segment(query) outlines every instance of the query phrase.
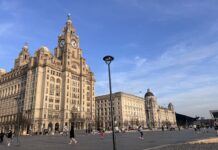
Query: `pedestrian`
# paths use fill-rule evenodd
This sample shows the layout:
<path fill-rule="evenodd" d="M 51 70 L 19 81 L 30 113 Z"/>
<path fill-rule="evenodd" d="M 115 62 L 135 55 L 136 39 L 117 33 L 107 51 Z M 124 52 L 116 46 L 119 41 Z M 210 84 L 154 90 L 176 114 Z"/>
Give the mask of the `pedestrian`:
<path fill-rule="evenodd" d="M 12 135 L 13 137 L 12 132 L 10 129 L 9 132 L 7 134 L 7 139 L 8 137 L 7 142 L 7 146 L 10 146 L 12 141 Z"/>
<path fill-rule="evenodd" d="M 63 132 L 62 136 L 68 136 L 68 127 L 66 125 L 63 130 Z"/>
<path fill-rule="evenodd" d="M 74 123 L 72 123 L 70 133 L 70 140 L 69 144 L 72 144 L 73 141 L 76 145 L 77 141 L 75 138 L 74 125 Z"/>
<path fill-rule="evenodd" d="M 140 133 L 140 137 L 138 138 L 143 139 L 144 139 L 143 136 L 142 126 L 140 125 L 138 128 L 138 132 Z"/>
<path fill-rule="evenodd" d="M 200 133 L 200 125 L 198 123 L 197 128 L 197 133 Z"/>
<path fill-rule="evenodd" d="M 29 135 L 32 136 L 32 130 L 30 126 L 29 131 Z M 43 131 L 44 131 L 44 130 L 43 129 Z"/>
<path fill-rule="evenodd" d="M 180 131 L 180 126 L 178 126 L 178 130 Z"/>
<path fill-rule="evenodd" d="M 216 132 L 216 133 L 218 137 L 218 120 L 216 118 L 214 121 L 214 128 Z"/>
<path fill-rule="evenodd" d="M 193 127 L 195 132 L 197 131 L 197 127 L 194 123 Z"/>
<path fill-rule="evenodd" d="M 4 134 L 1 130 L 0 137 L 0 143 L 3 143 L 4 138 Z"/>
<path fill-rule="evenodd" d="M 100 133 L 99 133 L 102 140 L 104 137 L 104 130 L 102 129 L 100 129 Z"/>
<path fill-rule="evenodd" d="M 162 124 L 162 131 L 164 131 L 164 126 Z"/>
<path fill-rule="evenodd" d="M 209 133 L 209 124 L 206 124 L 206 133 Z"/>

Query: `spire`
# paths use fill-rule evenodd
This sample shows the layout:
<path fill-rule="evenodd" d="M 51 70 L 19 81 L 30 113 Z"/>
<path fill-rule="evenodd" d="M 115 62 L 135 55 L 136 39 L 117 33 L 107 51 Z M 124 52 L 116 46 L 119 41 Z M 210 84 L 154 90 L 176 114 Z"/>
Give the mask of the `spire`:
<path fill-rule="evenodd" d="M 69 13 L 68 12 L 67 19 L 67 23 L 70 22 L 68 23 L 72 23 L 71 16 L 70 18 L 71 14 Z"/>
<path fill-rule="evenodd" d="M 147 92 L 151 92 L 150 87 L 149 89 L 148 87 Z"/>
<path fill-rule="evenodd" d="M 29 43 L 25 42 L 23 48 L 22 46 L 22 50 L 28 50 L 29 46 L 28 48 L 28 44 Z"/>
<path fill-rule="evenodd" d="M 66 26 L 64 27 L 64 31 L 62 32 L 67 33 L 65 32 L 75 33 L 75 28 L 73 26 L 71 18 L 71 14 L 69 13 L 67 16 Z"/>
<path fill-rule="evenodd" d="M 75 32 L 75 28 L 73 26 L 72 21 L 70 16 L 72 15 L 68 14 L 67 17 L 67 19 L 66 24 L 64 28 L 61 36 L 59 37 L 61 38 L 65 38 L 65 42 L 68 43 L 70 43 L 73 35 L 74 37 L 76 35 Z"/>
<path fill-rule="evenodd" d="M 28 64 L 30 56 L 29 52 L 28 51 L 28 44 L 26 41 L 22 48 L 21 52 L 20 52 L 18 57 L 15 61 L 15 68 L 18 67 Z"/>

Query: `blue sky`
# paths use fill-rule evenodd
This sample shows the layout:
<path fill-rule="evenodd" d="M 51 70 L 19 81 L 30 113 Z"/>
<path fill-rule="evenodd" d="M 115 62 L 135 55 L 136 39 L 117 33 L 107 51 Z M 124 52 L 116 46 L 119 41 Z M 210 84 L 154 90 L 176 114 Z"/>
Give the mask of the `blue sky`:
<path fill-rule="evenodd" d="M 116 57 L 111 66 L 113 92 L 122 91 L 137 95 L 142 97 L 149 87 L 157 97 L 158 103 L 164 107 L 170 102 L 174 103 L 176 112 L 193 116 L 197 115 L 205 117 L 210 117 L 209 110 L 218 108 L 218 17 L 217 1 L 213 0 L 204 1 L 194 0 L 185 0 L 183 1 L 175 0 L 94 0 L 90 1 L 86 0 L 75 1 L 67 0 L 37 0 L 33 1 L 23 0 L 0 0 L 0 68 L 5 68 L 8 72 L 13 67 L 14 61 L 25 42 L 29 42 L 29 50 L 32 55 L 40 46 L 47 46 L 52 52 L 57 45 L 57 38 L 66 22 L 67 14 L 70 13 L 76 31 L 80 38 L 80 46 L 83 50 L 83 54 L 96 77 L 96 95 L 108 94 L 108 84 L 107 67 L 102 60 L 104 56 L 109 54 Z"/>

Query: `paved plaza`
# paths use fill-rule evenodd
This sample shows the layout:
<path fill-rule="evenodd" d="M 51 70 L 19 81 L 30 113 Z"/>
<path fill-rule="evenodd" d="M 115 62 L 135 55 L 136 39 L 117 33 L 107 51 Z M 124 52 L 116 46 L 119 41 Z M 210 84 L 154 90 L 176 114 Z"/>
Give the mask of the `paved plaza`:
<path fill-rule="evenodd" d="M 175 149 L 175 147 L 179 148 L 179 146 L 174 146 L 174 148 L 170 145 L 182 143 L 199 139 L 211 138 L 216 136 L 215 132 L 211 129 L 209 133 L 195 133 L 192 129 L 177 131 L 144 131 L 144 140 L 139 139 L 139 132 L 118 133 L 116 134 L 117 150 L 140 150 L 159 149 Z M 73 150 L 112 150 L 112 139 L 111 134 L 106 134 L 104 140 L 98 135 L 93 135 L 77 134 L 76 139 L 77 137 L 78 143 L 76 144 L 68 145 L 69 137 L 65 137 L 60 135 L 40 136 L 41 135 L 33 136 L 22 136 L 20 139 L 21 143 L 20 146 L 16 146 L 13 144 L 9 147 L 6 146 L 6 143 L 0 144 L 0 150 L 7 150 L 11 149 L 16 150 Z M 212 145 L 212 147 L 217 147 L 217 145 Z M 182 144 L 183 147 L 188 145 Z M 167 148 L 163 146 L 169 147 Z M 204 145 L 201 146 L 204 147 Z"/>

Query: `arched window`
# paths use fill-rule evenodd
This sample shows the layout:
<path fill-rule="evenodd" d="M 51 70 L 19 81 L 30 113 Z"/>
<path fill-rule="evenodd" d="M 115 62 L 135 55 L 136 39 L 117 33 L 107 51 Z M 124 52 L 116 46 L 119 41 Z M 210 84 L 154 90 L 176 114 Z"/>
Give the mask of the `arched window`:
<path fill-rule="evenodd" d="M 7 96 L 8 88 L 6 88 L 5 93 L 5 98 Z"/>
<path fill-rule="evenodd" d="M 55 91 L 54 85 L 55 84 L 50 84 L 50 95 L 54 95 L 54 89 Z"/>
<path fill-rule="evenodd" d="M 51 77 L 50 80 L 51 82 L 55 82 L 55 78 L 53 77 Z"/>
<path fill-rule="evenodd" d="M 20 90 L 20 84 L 18 84 L 18 87 L 17 92 L 21 91 Z"/>
<path fill-rule="evenodd" d="M 17 86 L 15 84 L 14 95 L 17 91 Z"/>
<path fill-rule="evenodd" d="M 77 69 L 77 67 L 74 63 L 72 66 L 73 69 Z"/>
<path fill-rule="evenodd" d="M 12 94 L 10 95 L 14 94 L 13 89 L 14 91 L 13 87 L 14 86 L 12 86 L 10 94 Z"/>
<path fill-rule="evenodd" d="M 57 83 L 61 83 L 61 80 L 59 79 L 56 80 Z"/>

